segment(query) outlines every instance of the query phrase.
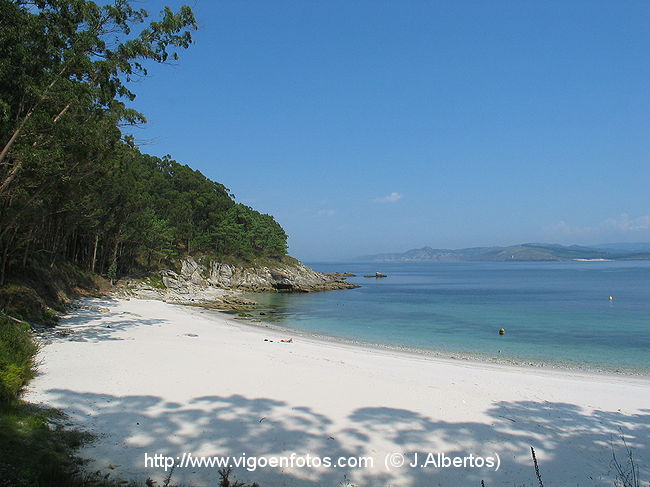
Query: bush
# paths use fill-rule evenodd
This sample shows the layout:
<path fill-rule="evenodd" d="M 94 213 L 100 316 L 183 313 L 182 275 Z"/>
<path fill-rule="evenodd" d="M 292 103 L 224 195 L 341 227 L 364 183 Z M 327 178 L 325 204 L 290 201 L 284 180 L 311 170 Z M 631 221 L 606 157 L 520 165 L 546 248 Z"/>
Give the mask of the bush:
<path fill-rule="evenodd" d="M 152 287 L 158 289 L 166 289 L 166 286 L 163 281 L 162 276 L 161 276 L 157 274 L 153 274 L 146 279 L 145 282 Z"/>
<path fill-rule="evenodd" d="M 34 289 L 28 285 L 10 283 L 0 287 L 0 307 L 5 313 L 18 318 L 29 321 L 39 321 L 42 317 L 42 312 L 47 306 L 39 293 Z"/>
<path fill-rule="evenodd" d="M 25 487 L 65 486 L 70 487 L 85 486 L 99 487 L 105 484 L 84 482 L 84 474 L 76 474 L 80 464 L 73 454 L 74 450 L 90 438 L 87 433 L 65 429 L 60 424 L 67 419 L 58 411 L 17 401 L 10 404 L 0 404 L 0 452 L 0 486 Z"/>
<path fill-rule="evenodd" d="M 17 399 L 23 389 L 36 374 L 36 357 L 39 347 L 32 337 L 28 326 L 0 318 L 0 403 L 6 403 Z"/>

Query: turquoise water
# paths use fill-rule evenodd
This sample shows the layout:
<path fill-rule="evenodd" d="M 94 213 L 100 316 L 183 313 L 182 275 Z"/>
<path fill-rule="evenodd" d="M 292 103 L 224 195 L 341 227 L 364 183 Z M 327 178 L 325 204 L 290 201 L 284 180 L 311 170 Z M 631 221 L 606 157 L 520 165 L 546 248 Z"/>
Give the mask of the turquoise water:
<path fill-rule="evenodd" d="M 314 269 L 325 272 L 354 272 L 359 276 L 348 280 L 363 286 L 358 289 L 305 294 L 277 294 L 255 295 L 267 314 L 259 317 L 284 327 L 371 343 L 474 354 L 491 357 L 513 357 L 519 359 L 612 369 L 628 369 L 650 373 L 650 261 L 629 262 L 497 263 L 369 263 L 310 264 Z M 361 276 L 377 271 L 389 274 L 386 279 L 366 279 Z M 497 334 L 501 327 L 507 329 L 504 337 Z"/>

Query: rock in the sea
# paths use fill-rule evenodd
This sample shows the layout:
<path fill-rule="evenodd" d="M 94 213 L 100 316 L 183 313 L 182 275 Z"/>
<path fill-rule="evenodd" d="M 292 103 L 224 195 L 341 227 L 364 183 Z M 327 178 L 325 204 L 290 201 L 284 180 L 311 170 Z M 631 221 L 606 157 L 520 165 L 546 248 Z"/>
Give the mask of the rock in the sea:
<path fill-rule="evenodd" d="M 356 274 L 349 272 L 342 272 L 344 273 L 336 272 L 332 272 L 330 273 L 324 273 L 324 274 L 339 278 L 352 277 L 356 277 Z"/>
<path fill-rule="evenodd" d="M 369 275 L 365 275 L 362 277 L 367 278 L 383 278 L 387 277 L 387 275 L 379 272 L 374 273 L 376 274 Z"/>

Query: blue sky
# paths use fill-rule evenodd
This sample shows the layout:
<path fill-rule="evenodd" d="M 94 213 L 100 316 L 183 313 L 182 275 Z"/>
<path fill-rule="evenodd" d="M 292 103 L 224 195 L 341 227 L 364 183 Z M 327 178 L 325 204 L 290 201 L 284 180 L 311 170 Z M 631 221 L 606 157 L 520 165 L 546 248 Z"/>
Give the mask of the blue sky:
<path fill-rule="evenodd" d="M 318 1 L 188 0 L 200 23 L 193 45 L 175 66 L 153 67 L 150 77 L 133 86 L 138 96 L 132 106 L 144 112 L 150 123 L 134 131 L 143 151 L 160 156 L 169 154 L 230 188 L 239 201 L 275 216 L 288 233 L 291 254 L 307 261 L 330 260 L 424 246 L 453 248 L 530 242 L 581 243 L 650 241 L 650 3 L 643 1 L 392 1 L 338 0 Z M 152 14 L 164 5 L 177 6 L 185 2 L 139 1 Z"/>

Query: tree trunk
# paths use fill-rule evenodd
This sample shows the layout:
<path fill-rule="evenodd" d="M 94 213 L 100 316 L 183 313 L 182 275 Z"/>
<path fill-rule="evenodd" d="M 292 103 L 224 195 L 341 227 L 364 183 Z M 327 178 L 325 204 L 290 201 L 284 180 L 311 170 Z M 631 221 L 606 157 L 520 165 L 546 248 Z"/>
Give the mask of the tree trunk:
<path fill-rule="evenodd" d="M 119 233 L 116 237 L 115 244 L 113 249 L 111 261 L 111 266 L 112 266 L 116 265 L 117 261 L 117 257 L 119 248 Z"/>
<path fill-rule="evenodd" d="M 30 240 L 28 240 L 26 244 L 25 249 L 23 256 L 22 263 L 22 268 L 25 269 L 26 267 L 27 259 L 30 246 Z"/>
<path fill-rule="evenodd" d="M 110 276 L 112 286 L 114 283 L 114 278 L 117 279 L 117 259 L 118 253 L 120 246 L 121 235 L 122 227 L 120 227 L 115 238 L 115 244 L 112 253 L 111 263 L 109 267 L 109 273 L 111 272 L 111 268 L 115 270 L 115 275 Z"/>
<path fill-rule="evenodd" d="M 33 114 L 36 107 L 35 107 L 27 113 L 8 141 L 0 152 L 0 163 L 4 160 L 24 126 L 29 119 Z M 15 166 L 10 173 L 11 180 L 14 177 L 17 170 Z M 0 190 L 8 184 L 5 179 L 5 182 L 0 186 Z"/>
<path fill-rule="evenodd" d="M 99 235 L 97 234 L 96 234 L 95 239 L 93 252 L 91 268 L 91 272 L 95 272 L 96 259 L 99 239 Z"/>
<path fill-rule="evenodd" d="M 0 285 L 3 285 L 5 282 L 7 263 L 8 259 L 9 250 L 12 244 L 15 239 L 18 229 L 18 227 L 16 227 L 13 234 L 7 241 L 5 246 L 3 250 L 2 257 L 0 260 Z"/>
<path fill-rule="evenodd" d="M 4 247 L 2 258 L 0 261 L 0 286 L 4 284 L 5 280 L 5 276 L 6 264 L 8 256 L 8 245 Z"/>
<path fill-rule="evenodd" d="M 48 94 L 50 90 L 57 82 L 60 79 L 57 77 L 49 84 L 36 102 L 25 115 L 9 139 L 0 152 L 0 164 L 5 159 L 9 152 L 25 125 Z M 17 161 L 7 175 L 4 180 L 0 185 L 0 194 L 2 194 L 6 188 L 12 181 L 21 168 L 22 166 L 22 161 Z M 67 105 L 62 112 L 57 115 L 54 121 L 55 122 L 66 112 L 70 105 Z M 59 77 L 65 73 L 67 67 L 63 67 L 59 73 Z"/>
<path fill-rule="evenodd" d="M 2 258 L 0 261 L 0 286 L 2 286 L 5 282 L 5 268 L 7 264 L 7 255 L 8 247 L 5 247 L 4 251 L 2 254 Z"/>

